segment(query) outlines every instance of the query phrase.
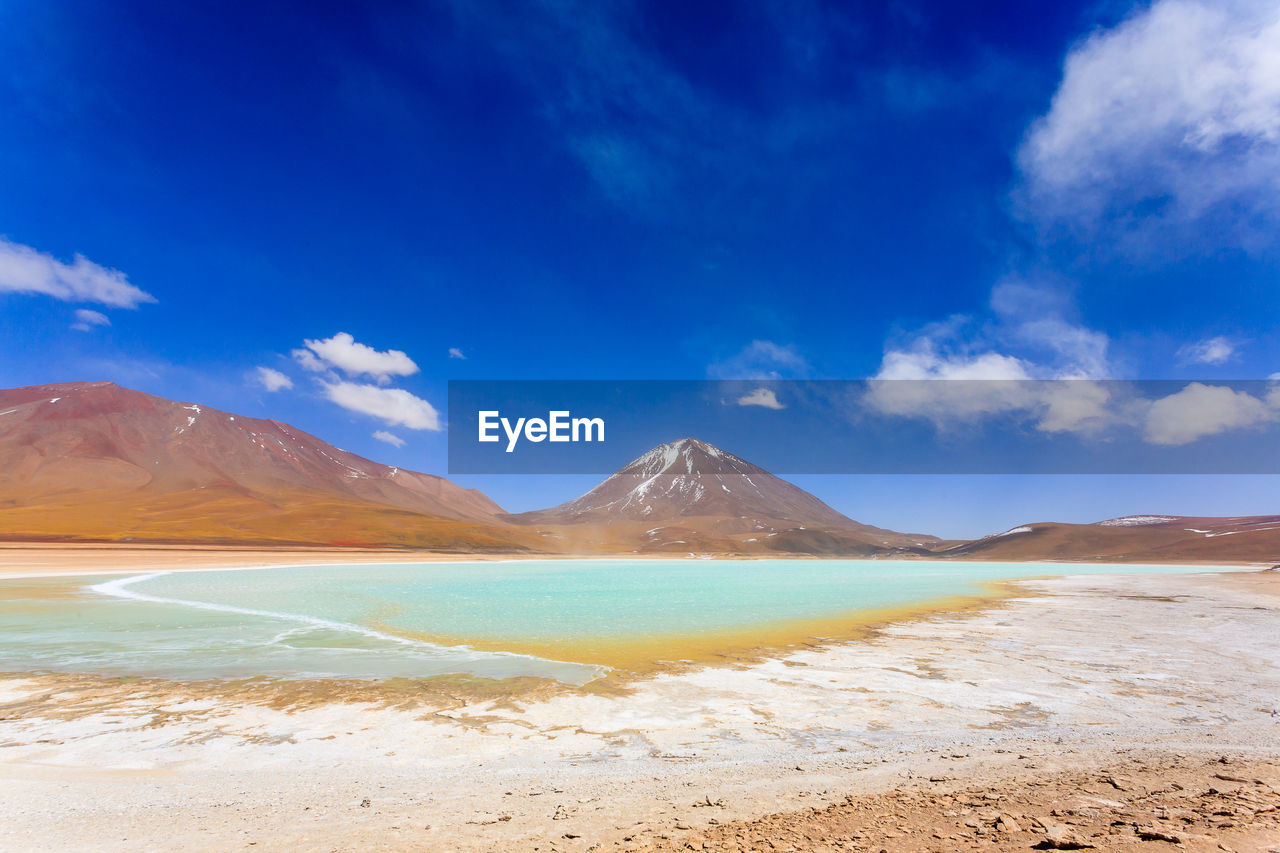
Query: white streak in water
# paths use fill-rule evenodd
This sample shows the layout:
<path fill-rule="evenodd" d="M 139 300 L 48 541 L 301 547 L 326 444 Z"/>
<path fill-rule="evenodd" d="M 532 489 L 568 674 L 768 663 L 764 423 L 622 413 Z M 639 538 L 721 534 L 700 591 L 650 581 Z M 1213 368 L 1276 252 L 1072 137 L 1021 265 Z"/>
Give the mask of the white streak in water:
<path fill-rule="evenodd" d="M 510 652 L 481 652 L 466 646 L 449 647 L 395 635 L 358 625 L 309 615 L 254 609 L 216 603 L 156 596 L 130 589 L 131 585 L 169 575 L 173 572 L 163 571 L 148 574 L 128 576 L 90 586 L 91 591 L 106 596 L 146 602 L 182 606 L 211 611 L 230 613 L 294 622 L 301 625 L 357 634 L 439 654 L 465 652 L 474 659 L 487 657 L 520 659 L 542 663 L 558 663 L 584 667 L 602 675 L 609 668 L 564 661 L 558 661 Z"/>

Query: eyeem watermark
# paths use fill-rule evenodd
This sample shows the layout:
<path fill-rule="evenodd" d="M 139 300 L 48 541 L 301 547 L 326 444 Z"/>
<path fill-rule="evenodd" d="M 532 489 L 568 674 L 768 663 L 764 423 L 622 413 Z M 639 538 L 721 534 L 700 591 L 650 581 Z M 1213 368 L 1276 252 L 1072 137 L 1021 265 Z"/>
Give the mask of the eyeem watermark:
<path fill-rule="evenodd" d="M 501 438 L 497 431 L 500 427 L 507 440 L 506 453 L 512 453 L 521 437 L 530 442 L 539 443 L 543 441 L 558 442 L 603 442 L 605 424 L 602 418 L 572 417 L 569 410 L 549 411 L 547 418 L 518 418 L 513 422 L 498 410 L 478 411 L 478 441 L 486 443 L 500 442 Z"/>
<path fill-rule="evenodd" d="M 780 474 L 1280 474 L 1280 380 L 752 380 L 456 380 L 449 382 L 449 471 L 454 474 L 609 474 L 658 445 L 691 436 Z"/>

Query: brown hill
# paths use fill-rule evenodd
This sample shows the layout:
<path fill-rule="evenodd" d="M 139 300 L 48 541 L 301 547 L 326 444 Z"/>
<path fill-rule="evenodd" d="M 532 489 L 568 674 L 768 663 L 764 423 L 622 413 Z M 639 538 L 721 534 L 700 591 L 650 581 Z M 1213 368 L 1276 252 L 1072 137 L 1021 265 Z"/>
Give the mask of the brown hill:
<path fill-rule="evenodd" d="M 343 544 L 391 544 L 464 549 L 523 547 L 523 539 L 496 518 L 502 509 L 479 491 L 463 489 L 443 478 L 382 465 L 344 451 L 281 422 L 234 415 L 197 404 L 174 402 L 101 381 L 27 387 L 0 391 L 0 538 L 31 538 Z"/>
<path fill-rule="evenodd" d="M 657 447 L 640 456 L 581 497 L 553 508 L 508 516 L 514 523 L 538 527 L 549 537 L 574 547 L 642 551 L 774 551 L 814 554 L 875 554 L 898 550 L 922 553 L 943 543 L 935 537 L 900 533 L 862 524 L 843 515 L 809 493 L 736 456 L 697 439 L 687 438 Z"/>
<path fill-rule="evenodd" d="M 1042 522 L 1025 525 L 991 536 L 938 550 L 940 556 L 1001 560 L 1050 560 L 1118 562 L 1280 562 L 1280 516 L 1224 517 L 1195 517 L 1138 514 L 1090 524 L 1071 524 Z"/>

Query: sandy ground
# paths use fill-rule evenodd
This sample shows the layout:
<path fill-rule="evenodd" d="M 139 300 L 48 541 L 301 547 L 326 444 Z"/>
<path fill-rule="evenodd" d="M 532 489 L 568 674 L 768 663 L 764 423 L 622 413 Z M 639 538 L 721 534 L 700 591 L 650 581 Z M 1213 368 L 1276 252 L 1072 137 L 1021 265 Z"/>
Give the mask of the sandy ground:
<path fill-rule="evenodd" d="M 213 568 L 252 568 L 265 566 L 489 560 L 516 558 L 510 554 L 497 555 L 430 552 L 404 549 L 354 548 L 275 548 L 174 545 L 156 545 L 44 544 L 0 542 L 0 579 L 46 576 L 69 576 L 91 574 L 117 574 L 158 570 L 195 570 Z"/>
<path fill-rule="evenodd" d="M 328 702 L 289 709 L 201 690 L 14 677 L 0 683 L 0 850 L 460 850 L 870 849 L 874 850 L 1033 849 L 1280 849 L 1276 817 L 1280 756 L 1280 572 L 1213 575 L 1125 575 L 1057 578 L 1023 583 L 1031 594 L 976 613 L 943 615 L 891 625 L 869 640 L 799 651 L 758 663 L 658 675 L 617 696 L 568 693 L 519 699 L 427 696 L 404 707 L 374 702 Z"/>
<path fill-rule="evenodd" d="M 683 560 L 687 555 L 661 553 L 609 555 L 556 554 L 521 555 L 512 553 L 458 552 L 436 552 L 399 548 L 282 547 L 278 548 L 147 544 L 41 543 L 0 541 L 0 580 L 27 577 L 123 574 L 159 570 L 179 571 L 183 570 L 251 568 L 276 566 L 369 563 L 399 563 L 534 560 L 646 560 Z M 702 558 L 724 558 L 737 560 L 824 559 L 820 556 L 761 553 L 708 553 L 693 555 Z M 1223 560 L 1214 565 L 1262 568 L 1269 564 Z M 1063 562 L 1064 571 L 1069 571 L 1070 562 Z"/>

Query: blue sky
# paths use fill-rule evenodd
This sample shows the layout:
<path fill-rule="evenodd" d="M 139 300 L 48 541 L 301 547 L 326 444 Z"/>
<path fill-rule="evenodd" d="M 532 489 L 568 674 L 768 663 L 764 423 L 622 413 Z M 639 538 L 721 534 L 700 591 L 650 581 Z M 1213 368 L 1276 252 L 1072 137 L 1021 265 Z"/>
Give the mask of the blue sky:
<path fill-rule="evenodd" d="M 1016 3 L 753 4 L 404 2 L 271 4 L 229 12 L 223 3 L 14 1 L 0 11 L 0 386 L 102 378 L 153 393 L 288 421 L 348 449 L 389 463 L 443 474 L 447 442 L 440 421 L 448 379 L 958 377 L 1264 379 L 1280 370 L 1280 86 L 1269 59 L 1280 51 L 1278 2 Z M 1125 512 L 1280 512 L 1276 478 L 973 478 L 799 478 L 838 508 L 868 522 L 953 535 L 982 534 L 1036 517 L 1086 521 Z M 516 511 L 559 501 L 590 485 L 580 477 L 460 477 Z"/>

